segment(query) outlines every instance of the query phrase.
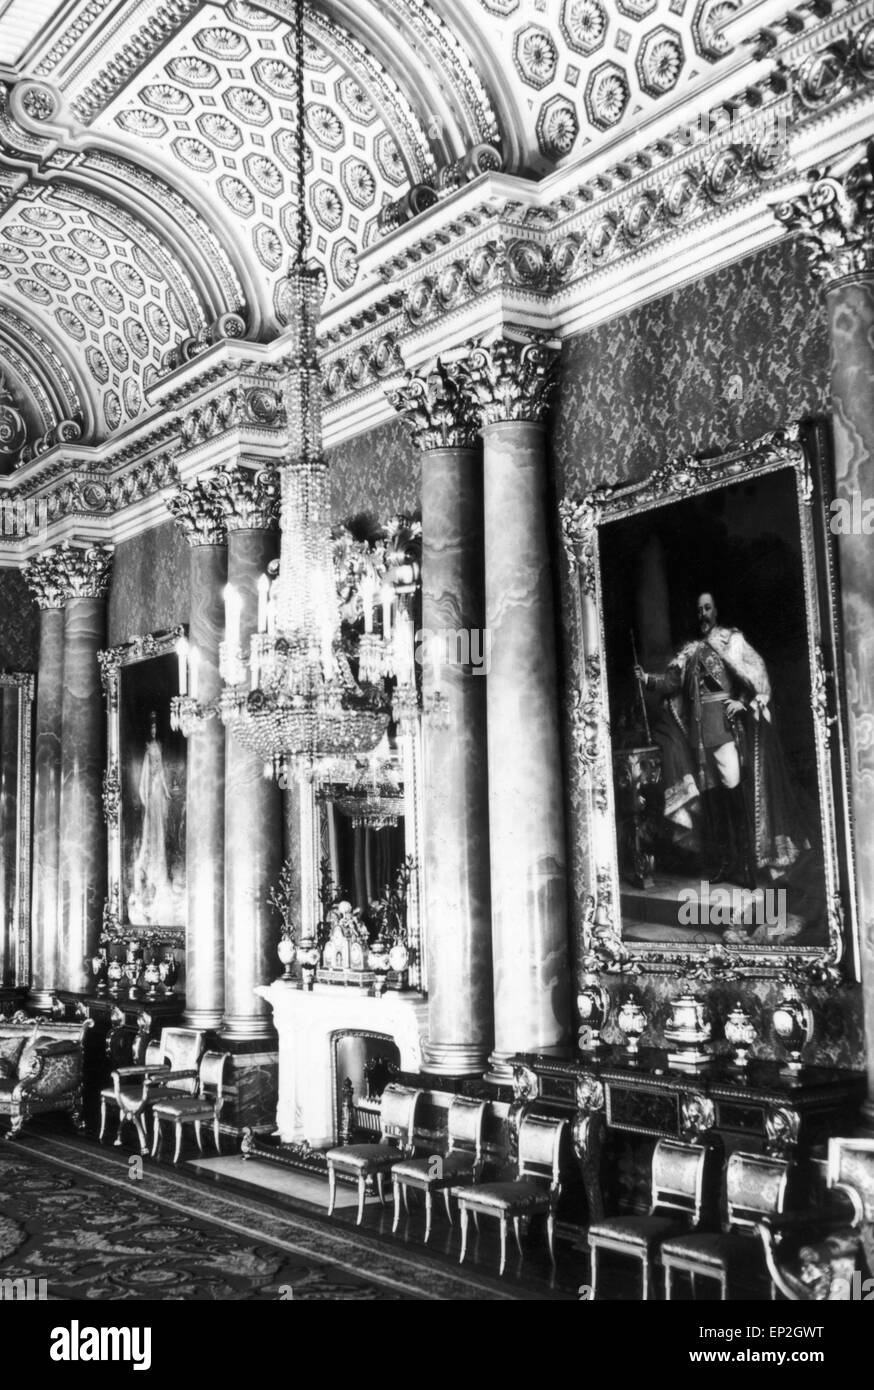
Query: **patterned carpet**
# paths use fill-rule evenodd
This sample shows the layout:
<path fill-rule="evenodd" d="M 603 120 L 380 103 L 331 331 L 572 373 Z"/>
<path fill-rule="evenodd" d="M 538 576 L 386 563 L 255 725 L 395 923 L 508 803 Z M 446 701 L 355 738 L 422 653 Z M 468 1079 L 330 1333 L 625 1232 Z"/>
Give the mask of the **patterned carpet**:
<path fill-rule="evenodd" d="M 258 1199 L 209 1186 L 182 1173 L 145 1164 L 141 1181 L 128 1178 L 125 1165 L 84 1143 L 34 1131 L 16 1142 L 0 1144 L 0 1279 L 46 1278 L 49 1298 L 69 1300 L 275 1300 L 285 1298 L 320 1300 L 503 1300 L 523 1297 L 472 1271 L 458 1274 L 435 1261 L 393 1250 L 388 1243 Z"/>

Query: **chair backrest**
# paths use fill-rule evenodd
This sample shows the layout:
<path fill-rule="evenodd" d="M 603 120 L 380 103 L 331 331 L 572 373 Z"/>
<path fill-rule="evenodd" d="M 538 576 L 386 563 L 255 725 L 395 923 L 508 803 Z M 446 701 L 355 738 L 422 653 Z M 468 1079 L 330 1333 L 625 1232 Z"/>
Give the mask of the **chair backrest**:
<path fill-rule="evenodd" d="M 222 1103 L 226 1072 L 230 1059 L 230 1054 L 208 1051 L 203 1054 L 199 1069 L 199 1090 L 201 1097 L 215 1100 L 217 1104 Z"/>
<path fill-rule="evenodd" d="M 652 1161 L 652 1175 L 651 1212 L 670 1210 L 681 1211 L 691 1216 L 693 1226 L 698 1224 L 702 1213 L 705 1171 L 709 1149 L 704 1145 L 663 1138 L 655 1146 Z"/>
<path fill-rule="evenodd" d="M 839 1188 L 852 1200 L 858 1222 L 868 1223 L 874 1221 L 874 1139 L 850 1138 L 830 1138 L 828 1149 L 828 1186 Z"/>
<path fill-rule="evenodd" d="M 568 1123 L 562 1119 L 553 1119 L 535 1115 L 524 1115 L 519 1123 L 518 1146 L 518 1177 L 537 1177 L 548 1179 L 552 1187 L 558 1186 L 560 1179 L 560 1152 L 562 1140 Z"/>
<path fill-rule="evenodd" d="M 485 1121 L 488 1102 L 465 1097 L 455 1096 L 450 1104 L 448 1118 L 448 1153 L 460 1150 L 472 1152 L 478 1160 L 482 1152 Z"/>
<path fill-rule="evenodd" d="M 391 1083 L 385 1087 L 381 1098 L 380 1117 L 382 1141 L 395 1140 L 404 1149 L 412 1146 L 417 1110 L 423 1091 Z"/>
<path fill-rule="evenodd" d="M 166 1066 L 171 1070 L 197 1070 L 203 1053 L 206 1041 L 206 1031 L 180 1027 L 167 1027 L 162 1030 L 160 1041 L 148 1043 L 144 1064 L 149 1067 Z M 199 1086 L 196 1077 L 193 1081 L 184 1079 L 168 1082 L 168 1088 L 194 1094 Z"/>
<path fill-rule="evenodd" d="M 762 1216 L 783 1214 L 791 1169 L 791 1163 L 785 1158 L 736 1151 L 730 1155 L 726 1167 L 726 1208 L 729 1227 L 754 1229 Z"/>

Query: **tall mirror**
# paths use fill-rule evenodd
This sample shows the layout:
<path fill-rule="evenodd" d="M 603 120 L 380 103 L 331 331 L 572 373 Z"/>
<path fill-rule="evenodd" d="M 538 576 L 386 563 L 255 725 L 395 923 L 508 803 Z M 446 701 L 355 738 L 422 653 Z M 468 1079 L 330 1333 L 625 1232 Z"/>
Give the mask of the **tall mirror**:
<path fill-rule="evenodd" d="M 0 904 L 2 908 L 2 934 L 0 938 L 0 1001 L 12 1000 L 17 992 L 28 987 L 30 979 L 31 784 L 34 678 L 30 673 L 0 672 Z"/>

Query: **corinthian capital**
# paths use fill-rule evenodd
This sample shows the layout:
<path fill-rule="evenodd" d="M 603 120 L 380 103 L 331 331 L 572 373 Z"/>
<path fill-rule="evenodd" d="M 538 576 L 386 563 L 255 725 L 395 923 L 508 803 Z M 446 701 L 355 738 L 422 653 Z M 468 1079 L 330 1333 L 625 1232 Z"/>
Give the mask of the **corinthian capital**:
<path fill-rule="evenodd" d="M 40 608 L 45 609 L 63 608 L 70 600 L 80 598 L 101 598 L 106 595 L 110 579 L 113 553 L 112 547 L 100 545 L 81 547 L 65 542 L 37 555 L 22 567 L 27 582 Z"/>
<path fill-rule="evenodd" d="M 181 486 L 166 499 L 168 508 L 190 547 L 220 545 L 226 542 L 227 532 L 224 513 L 209 484 L 199 477 L 191 484 Z"/>
<path fill-rule="evenodd" d="M 421 376 L 408 373 L 402 386 L 387 393 L 389 401 L 406 423 L 416 447 L 423 451 L 444 448 L 470 448 L 474 446 L 479 430 L 478 413 L 453 372 L 438 359 L 431 369 Z"/>
<path fill-rule="evenodd" d="M 273 529 L 278 525 L 280 488 L 278 470 L 255 470 L 236 465 L 218 471 L 203 482 L 218 513 L 228 532 L 255 529 Z"/>
<path fill-rule="evenodd" d="M 483 425 L 511 421 L 542 422 L 546 416 L 555 384 L 558 350 L 540 338 L 524 343 L 502 337 L 487 345 L 473 344 L 464 358 L 458 364 L 459 377 L 467 393 L 475 403 Z"/>
<path fill-rule="evenodd" d="M 795 198 L 774 207 L 775 215 L 788 229 L 797 233 L 808 254 L 814 274 L 825 282 L 833 281 L 847 275 L 874 271 L 874 179 L 872 175 L 872 149 L 870 145 L 866 157 L 840 177 L 824 169 L 811 171 L 809 189 Z"/>

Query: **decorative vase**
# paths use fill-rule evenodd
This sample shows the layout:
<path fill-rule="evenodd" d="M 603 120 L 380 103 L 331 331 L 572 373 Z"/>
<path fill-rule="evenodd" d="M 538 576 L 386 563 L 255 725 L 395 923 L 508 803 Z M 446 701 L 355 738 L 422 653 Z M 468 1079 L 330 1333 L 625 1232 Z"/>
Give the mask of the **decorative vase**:
<path fill-rule="evenodd" d="M 304 987 L 308 992 L 312 990 L 316 972 L 320 958 L 320 952 L 316 941 L 312 938 L 301 941 L 297 955 L 301 970 Z"/>
<path fill-rule="evenodd" d="M 402 942 L 398 942 L 390 949 L 388 957 L 390 969 L 398 974 L 406 970 L 409 963 L 409 952 L 407 946 Z"/>
<path fill-rule="evenodd" d="M 792 1073 L 798 1073 L 803 1067 L 802 1055 L 804 1047 L 811 1041 L 814 1033 L 814 1017 L 811 1009 L 794 985 L 788 984 L 783 989 L 782 997 L 775 1008 L 772 1017 L 772 1026 L 775 1037 L 788 1053 L 786 1070 Z"/>
<path fill-rule="evenodd" d="M 167 996 L 172 997 L 174 993 L 174 987 L 179 975 L 177 962 L 173 950 L 168 950 L 164 958 L 159 964 L 160 979 Z"/>
<path fill-rule="evenodd" d="M 671 1016 L 664 1030 L 665 1039 L 675 1049 L 668 1052 L 668 1064 L 676 1066 L 698 1066 L 711 1060 L 709 1042 L 712 1032 L 709 1010 L 705 1002 L 690 993 L 685 993 L 671 1001 Z"/>
<path fill-rule="evenodd" d="M 92 971 L 95 982 L 96 991 L 99 996 L 104 995 L 107 991 L 108 963 L 105 953 L 94 954 L 91 961 Z"/>
<path fill-rule="evenodd" d="M 725 1038 L 734 1048 L 731 1061 L 733 1066 L 742 1069 L 748 1065 L 750 1058 L 750 1050 L 757 1038 L 756 1029 L 749 1015 L 739 1000 L 726 1018 L 724 1029 Z"/>
<path fill-rule="evenodd" d="M 577 1006 L 581 1022 L 579 1047 L 584 1051 L 597 1051 L 602 1047 L 601 1031 L 608 1017 L 610 1008 L 610 996 L 608 991 L 600 982 L 596 971 L 586 970 L 582 978 L 582 986 L 577 996 Z M 587 1040 L 583 1041 L 584 1030 L 587 1035 Z"/>
<path fill-rule="evenodd" d="M 385 991 L 388 973 L 390 968 L 389 953 L 386 942 L 379 938 L 371 944 L 368 954 L 368 967 L 374 974 L 373 992 L 375 997 L 380 998 Z"/>
<path fill-rule="evenodd" d="M 617 1023 L 626 1038 L 626 1049 L 629 1055 L 634 1056 L 638 1055 L 640 1038 L 647 1026 L 648 1020 L 648 1015 L 633 996 L 629 995 L 621 1007 L 617 1016 Z"/>
<path fill-rule="evenodd" d="M 125 968 L 123 963 L 119 959 L 115 958 L 109 962 L 107 969 L 107 978 L 109 982 L 109 992 L 113 995 L 117 995 L 119 991 L 122 981 L 125 977 Z"/>
<path fill-rule="evenodd" d="M 146 966 L 143 975 L 143 981 L 148 987 L 147 998 L 154 1001 L 157 997 L 157 989 L 161 982 L 160 966 L 157 960 L 153 958 Z"/>
<path fill-rule="evenodd" d="M 284 936 L 280 940 L 277 947 L 277 953 L 280 961 L 284 967 L 283 979 L 288 980 L 292 979 L 292 967 L 296 957 L 296 950 L 294 941 L 290 937 Z"/>

